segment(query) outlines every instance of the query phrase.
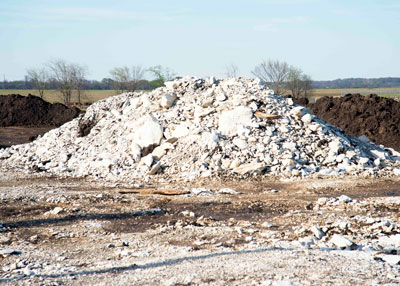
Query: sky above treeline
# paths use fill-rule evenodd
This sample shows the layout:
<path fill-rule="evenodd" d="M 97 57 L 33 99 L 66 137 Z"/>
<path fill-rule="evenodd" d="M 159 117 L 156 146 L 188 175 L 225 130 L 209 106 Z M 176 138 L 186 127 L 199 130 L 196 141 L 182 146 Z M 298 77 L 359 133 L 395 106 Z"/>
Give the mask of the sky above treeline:
<path fill-rule="evenodd" d="M 41 67 L 51 60 L 59 59 L 88 66 L 88 79 L 100 80 L 109 76 L 109 72 L 113 67 L 139 65 L 146 67 L 161 65 L 169 68 L 179 75 L 189 75 L 203 77 L 210 76 L 225 77 L 228 65 L 237 65 L 239 76 L 252 77 L 251 72 L 260 61 L 271 59 L 283 61 L 300 68 L 315 80 L 331 80 L 339 78 L 360 77 L 372 78 L 379 77 L 400 77 L 400 1 L 396 0 L 231 0 L 196 1 L 188 0 L 39 0 L 0 0 L 0 79 L 15 80 L 23 79 L 27 69 Z"/>

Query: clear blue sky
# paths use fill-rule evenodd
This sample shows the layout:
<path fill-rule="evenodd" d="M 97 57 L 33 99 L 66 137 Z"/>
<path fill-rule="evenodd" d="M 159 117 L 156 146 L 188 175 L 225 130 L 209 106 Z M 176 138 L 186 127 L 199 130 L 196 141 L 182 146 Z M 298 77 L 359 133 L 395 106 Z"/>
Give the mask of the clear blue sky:
<path fill-rule="evenodd" d="M 400 77 L 400 0 L 228 0 L 199 1 L 185 0 L 113 0 L 0 0 L 0 80 L 5 75 L 8 80 L 23 79 L 27 69 L 43 66 L 49 60 L 61 58 L 67 61 L 86 65 L 89 70 L 88 78 L 100 80 L 109 76 L 109 70 L 117 66 L 142 65 L 146 67 L 160 64 L 173 70 L 180 75 L 210 76 L 224 77 L 227 65 L 233 63 L 238 66 L 240 75 L 251 76 L 251 70 L 264 59 L 278 59 L 298 67 L 317 81 L 351 77 Z"/>

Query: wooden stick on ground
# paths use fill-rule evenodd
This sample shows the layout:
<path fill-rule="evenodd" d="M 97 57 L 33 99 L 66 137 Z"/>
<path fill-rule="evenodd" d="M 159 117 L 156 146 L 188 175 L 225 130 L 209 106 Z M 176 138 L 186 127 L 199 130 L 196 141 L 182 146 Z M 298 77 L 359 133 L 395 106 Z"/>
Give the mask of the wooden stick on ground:
<path fill-rule="evenodd" d="M 181 195 L 189 193 L 190 192 L 186 190 L 168 189 L 121 189 L 123 190 L 119 190 L 116 192 L 123 194 L 137 193 L 138 194 L 150 194 L 169 195 Z"/>
<path fill-rule="evenodd" d="M 270 119 L 277 119 L 281 118 L 281 115 L 275 114 L 269 114 L 258 111 L 254 113 L 255 116 L 259 118 Z"/>

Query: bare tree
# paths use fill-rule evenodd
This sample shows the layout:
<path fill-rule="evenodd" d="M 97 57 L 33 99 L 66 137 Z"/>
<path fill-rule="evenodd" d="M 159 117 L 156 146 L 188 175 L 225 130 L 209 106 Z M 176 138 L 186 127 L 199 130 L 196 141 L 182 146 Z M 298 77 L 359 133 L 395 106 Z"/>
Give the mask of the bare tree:
<path fill-rule="evenodd" d="M 126 91 L 130 92 L 134 92 L 138 87 L 139 82 L 143 79 L 144 74 L 146 70 L 142 66 L 134 65 L 130 71 L 127 66 L 121 67 L 117 67 L 111 70 L 110 73 L 113 83 L 114 89 L 121 93 Z"/>
<path fill-rule="evenodd" d="M 281 62 L 277 60 L 271 60 L 265 61 L 256 66 L 252 72 L 252 74 L 258 77 L 264 81 L 270 84 L 276 94 L 282 94 L 284 91 L 284 86 L 288 76 L 290 68 L 286 62 Z"/>
<path fill-rule="evenodd" d="M 155 78 L 153 81 L 153 85 L 156 87 L 163 86 L 165 82 L 173 79 L 176 75 L 173 71 L 166 67 L 160 66 L 162 65 L 156 65 L 158 66 L 154 66 L 147 69 Z"/>
<path fill-rule="evenodd" d="M 132 71 L 131 86 L 131 91 L 133 92 L 138 89 L 138 85 L 141 80 L 143 80 L 144 75 L 146 71 L 142 66 L 138 65 L 134 65 L 133 67 L 132 65 Z"/>
<path fill-rule="evenodd" d="M 128 90 L 129 88 L 129 83 L 131 79 L 131 75 L 130 71 L 128 67 L 124 66 L 125 67 L 117 67 L 111 70 L 110 73 L 113 83 L 114 89 L 121 93 Z"/>
<path fill-rule="evenodd" d="M 294 98 L 307 97 L 311 95 L 312 89 L 312 81 L 310 77 L 308 75 L 304 74 L 302 70 L 298 68 L 292 67 L 290 67 L 290 69 L 286 83 L 286 89 L 291 92 L 291 93 Z"/>
<path fill-rule="evenodd" d="M 77 64 L 71 64 L 71 70 L 73 78 L 74 86 L 74 87 L 77 92 L 77 96 L 79 107 L 81 104 L 81 97 L 83 86 L 86 76 L 87 71 L 87 67 Z"/>
<path fill-rule="evenodd" d="M 33 81 L 34 85 L 38 91 L 41 98 L 43 99 L 44 93 L 45 88 L 46 90 L 46 85 L 49 78 L 49 76 L 47 70 L 44 68 L 39 68 L 37 69 L 30 69 L 27 71 L 29 78 Z"/>
<path fill-rule="evenodd" d="M 239 71 L 238 66 L 233 63 L 232 63 L 228 65 L 226 65 L 225 69 L 226 67 L 226 76 L 227 78 L 231 78 L 234 77 L 232 78 L 238 77 L 238 75 Z"/>
<path fill-rule="evenodd" d="M 64 104 L 69 105 L 71 104 L 71 99 L 73 88 L 74 90 L 75 78 L 73 69 L 73 65 L 72 65 L 61 59 L 57 59 L 59 60 L 54 60 L 49 63 L 48 66 L 52 74 L 53 79 L 56 83 L 59 91 L 61 92 Z"/>

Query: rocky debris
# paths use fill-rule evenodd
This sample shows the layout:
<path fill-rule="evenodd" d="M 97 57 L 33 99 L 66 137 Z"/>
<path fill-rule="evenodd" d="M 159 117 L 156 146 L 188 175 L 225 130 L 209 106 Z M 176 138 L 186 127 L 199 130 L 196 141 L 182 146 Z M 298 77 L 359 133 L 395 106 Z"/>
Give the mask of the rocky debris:
<path fill-rule="evenodd" d="M 106 285 L 117 284 L 148 285 L 152 284 L 163 285 L 168 280 L 174 285 L 245 285 L 249 284 L 284 285 L 279 283 L 333 285 L 347 283 L 382 285 L 398 282 L 399 272 L 398 258 L 400 226 L 398 214 L 399 197 L 380 197 L 384 192 L 372 185 L 371 189 L 376 191 L 354 196 L 348 188 L 344 197 L 341 182 L 346 181 L 358 191 L 362 181 L 368 185 L 378 179 L 350 178 L 313 179 L 283 183 L 273 179 L 260 182 L 254 180 L 223 183 L 217 179 L 175 184 L 150 184 L 154 191 L 171 188 L 193 190 L 203 186 L 202 191 L 212 191 L 214 195 L 198 196 L 183 193 L 176 196 L 160 196 L 158 192 L 131 194 L 119 192 L 125 184 L 105 182 L 101 180 L 75 179 L 61 180 L 44 173 L 27 175 L 9 183 L 0 177 L 0 219 L 9 230 L 0 237 L 12 238 L 11 244 L 0 245 L 0 249 L 8 247 L 21 251 L 20 255 L 0 256 L 0 284 L 65 285 Z M 62 223 L 53 223 L 59 219 L 44 216 L 45 211 L 53 211 L 58 207 L 62 208 Z M 318 198 L 324 192 L 335 193 L 334 197 Z M 346 244 L 333 243 L 339 235 Z M 229 195 L 230 190 L 239 191 L 243 194 Z M 383 184 L 388 184 L 389 179 L 380 179 Z M 151 188 L 139 184 L 135 188 Z M 279 193 L 263 192 L 278 189 Z M 219 190 L 226 190 L 226 194 L 219 194 Z M 304 191 L 312 188 L 315 192 Z M 346 238 L 355 243 L 350 244 Z"/>
<path fill-rule="evenodd" d="M 380 97 L 375 94 L 367 96 L 363 96 L 359 94 L 348 94 L 343 97 L 334 98 L 332 97 L 324 97 L 320 99 L 314 104 L 307 105 L 312 109 L 314 114 L 330 123 L 343 129 L 344 133 L 359 137 L 364 136 L 377 144 L 381 144 L 387 147 L 393 148 L 400 152 L 400 102 L 393 99 Z"/>
<path fill-rule="evenodd" d="M 0 163 L 4 166 L 71 176 L 91 176 L 114 180 L 154 180 L 177 179 L 192 180 L 199 177 L 222 176 L 243 176 L 264 174 L 288 177 L 302 177 L 314 175 L 362 174 L 366 175 L 393 174 L 394 167 L 398 165 L 400 154 L 391 149 L 387 149 L 342 133 L 339 129 L 312 115 L 308 109 L 294 105 L 292 100 L 276 95 L 257 79 L 246 79 L 208 80 L 185 77 L 168 83 L 163 87 L 148 93 L 127 93 L 101 100 L 90 106 L 85 114 L 46 134 L 32 143 L 16 146 L 0 151 Z"/>
<path fill-rule="evenodd" d="M 52 104 L 43 100 L 39 97 L 32 95 L 25 96 L 14 94 L 10 95 L 0 95 L 0 127 L 15 126 L 48 126 L 57 127 L 77 117 L 81 112 L 81 110 L 75 107 L 68 107 L 60 103 L 56 103 Z"/>

